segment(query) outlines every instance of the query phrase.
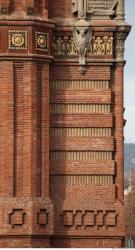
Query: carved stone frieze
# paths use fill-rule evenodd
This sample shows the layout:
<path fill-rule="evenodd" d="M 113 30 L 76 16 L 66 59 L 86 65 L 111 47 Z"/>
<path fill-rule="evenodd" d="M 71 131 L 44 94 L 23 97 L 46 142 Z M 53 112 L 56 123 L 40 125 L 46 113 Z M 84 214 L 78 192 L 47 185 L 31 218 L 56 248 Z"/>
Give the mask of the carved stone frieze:
<path fill-rule="evenodd" d="M 55 36 L 54 38 L 53 47 L 54 55 L 59 57 L 63 56 L 64 57 L 71 56 L 69 57 L 76 56 L 78 53 L 78 51 L 75 44 L 73 37 L 69 36 Z M 102 36 L 94 36 L 93 35 L 92 40 L 87 53 L 90 55 L 94 55 L 98 56 L 105 55 L 113 55 L 113 37 L 106 36 L 100 37 Z"/>
<path fill-rule="evenodd" d="M 54 55 L 59 56 L 70 56 L 74 55 L 73 56 L 78 54 L 74 41 L 73 37 L 69 36 L 54 36 L 53 41 L 53 47 Z"/>

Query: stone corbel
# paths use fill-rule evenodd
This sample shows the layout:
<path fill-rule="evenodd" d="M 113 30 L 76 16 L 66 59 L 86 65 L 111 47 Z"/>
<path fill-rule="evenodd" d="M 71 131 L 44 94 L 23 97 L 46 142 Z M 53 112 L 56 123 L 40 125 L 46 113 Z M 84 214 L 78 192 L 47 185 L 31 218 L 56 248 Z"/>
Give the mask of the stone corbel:
<path fill-rule="evenodd" d="M 83 19 L 80 19 L 77 23 L 76 21 L 73 31 L 74 42 L 79 55 L 79 59 L 80 71 L 82 74 L 85 73 L 86 69 L 85 67 L 86 63 L 86 55 L 91 43 L 92 37 L 92 30 L 89 25 L 89 24 L 90 23 Z"/>

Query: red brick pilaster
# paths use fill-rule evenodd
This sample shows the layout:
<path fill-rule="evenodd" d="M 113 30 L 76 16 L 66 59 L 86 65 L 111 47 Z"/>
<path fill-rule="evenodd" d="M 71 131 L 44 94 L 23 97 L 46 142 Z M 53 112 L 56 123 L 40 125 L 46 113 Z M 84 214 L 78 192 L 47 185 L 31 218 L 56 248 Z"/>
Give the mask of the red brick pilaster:
<path fill-rule="evenodd" d="M 3 197 L 12 197 L 13 195 L 13 177 L 14 155 L 14 95 L 13 74 L 13 64 L 12 62 L 4 61 L 5 62 L 0 61 L 0 76 L 1 74 L 0 81 L 0 178 L 0 196 Z"/>
<path fill-rule="evenodd" d="M 124 168 L 124 131 L 123 108 L 123 84 L 124 86 L 123 77 L 124 63 L 116 63 L 114 70 L 114 107 L 115 127 L 114 129 L 115 133 L 115 151 L 116 171 L 116 179 L 117 191 L 117 195 L 119 200 L 123 201 L 124 197 L 124 174 L 123 176 Z"/>
<path fill-rule="evenodd" d="M 0 72 L 1 76 L 0 83 L 0 134 L 0 173 L 1 177 L 0 184 L 0 205 L 1 209 L 0 222 L 3 225 L 0 231 L 0 247 L 17 247 L 21 246 L 26 247 L 50 247 L 50 238 L 53 233 L 53 205 L 49 195 L 49 67 L 52 57 L 52 40 L 51 42 L 53 24 L 44 20 L 47 16 L 47 6 L 45 1 L 37 1 L 40 9 L 36 9 L 36 1 L 17 1 L 6 2 L 9 13 L 9 17 L 10 21 L 3 21 L 1 28 L 1 40 L 2 46 L 0 46 Z M 33 20 L 29 21 L 29 25 L 25 19 L 27 15 L 33 15 Z M 14 17 L 24 19 L 23 21 L 13 21 Z M 42 22 L 36 19 L 35 14 L 42 18 Z M 1 6 L 4 6 L 2 1 L 0 1 Z"/>

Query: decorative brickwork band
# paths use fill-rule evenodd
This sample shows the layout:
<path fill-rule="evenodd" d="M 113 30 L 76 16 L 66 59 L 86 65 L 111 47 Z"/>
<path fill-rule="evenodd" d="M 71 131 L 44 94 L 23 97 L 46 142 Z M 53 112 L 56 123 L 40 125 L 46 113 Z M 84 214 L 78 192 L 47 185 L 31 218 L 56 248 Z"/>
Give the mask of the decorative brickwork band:
<path fill-rule="evenodd" d="M 70 137 L 92 137 L 90 136 L 94 137 L 102 136 L 101 137 L 107 136 L 111 136 L 111 128 L 50 128 L 50 136 L 54 136 L 63 137 L 63 136 Z"/>
<path fill-rule="evenodd" d="M 85 185 L 110 185 L 114 184 L 114 177 L 110 175 L 111 176 L 107 175 L 51 175 L 50 180 L 50 184 L 53 185 Z"/>
<path fill-rule="evenodd" d="M 50 159 L 53 160 L 73 160 L 71 161 L 82 160 L 86 161 L 89 160 L 112 160 L 112 152 L 104 152 L 98 151 L 100 152 L 95 151 L 97 152 L 89 151 L 51 151 L 50 154 Z"/>
<path fill-rule="evenodd" d="M 110 89 L 109 88 L 109 81 L 105 80 L 52 80 L 50 83 L 50 89 L 53 90 L 93 90 L 91 89 L 99 91 L 104 90 Z"/>
<path fill-rule="evenodd" d="M 56 113 L 65 114 L 69 113 L 74 114 L 78 113 L 79 114 L 83 113 L 96 114 L 109 114 L 111 112 L 111 108 L 110 105 L 106 104 L 107 105 L 102 104 L 104 105 L 96 104 L 79 104 L 81 105 L 77 104 L 51 104 L 50 107 L 50 113 Z"/>

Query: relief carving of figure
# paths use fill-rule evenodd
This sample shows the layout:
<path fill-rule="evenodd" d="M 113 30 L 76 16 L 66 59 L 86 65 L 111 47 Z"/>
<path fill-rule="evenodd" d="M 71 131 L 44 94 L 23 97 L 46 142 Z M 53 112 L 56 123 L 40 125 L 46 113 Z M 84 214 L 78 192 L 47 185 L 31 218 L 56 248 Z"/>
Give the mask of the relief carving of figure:
<path fill-rule="evenodd" d="M 79 64 L 82 72 L 82 69 L 84 69 L 84 65 L 86 64 L 86 54 L 88 49 L 89 49 L 92 37 L 92 31 L 90 27 L 88 22 L 84 20 L 79 20 L 75 25 L 73 32 L 74 41 L 76 46 L 76 48 L 79 54 Z"/>
<path fill-rule="evenodd" d="M 86 21 L 87 17 L 87 13 L 89 15 L 94 15 L 103 18 L 103 16 L 108 15 L 108 19 L 112 17 L 119 21 L 124 20 L 124 0 L 112 0 L 110 1 L 106 0 L 94 1 L 96 2 L 89 0 L 72 0 L 72 11 L 75 16 L 77 12 L 78 14 L 78 20 L 75 24 L 73 31 L 74 42 L 76 46 L 76 48 L 79 54 L 79 63 L 81 71 L 83 74 L 85 72 L 86 56 L 87 50 L 89 49 L 92 38 L 92 32 L 88 21 Z"/>

